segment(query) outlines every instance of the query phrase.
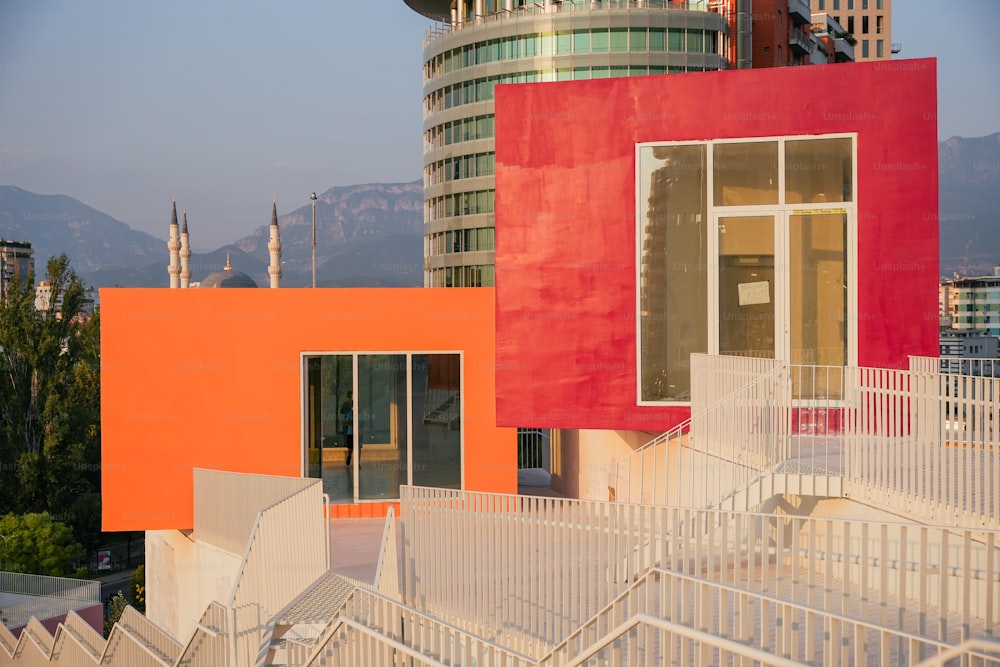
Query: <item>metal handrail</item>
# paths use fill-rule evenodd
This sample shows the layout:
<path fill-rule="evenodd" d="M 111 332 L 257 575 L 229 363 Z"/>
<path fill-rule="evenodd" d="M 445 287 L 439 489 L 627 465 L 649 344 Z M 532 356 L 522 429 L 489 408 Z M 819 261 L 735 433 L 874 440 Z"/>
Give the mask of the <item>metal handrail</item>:
<path fill-rule="evenodd" d="M 471 19 L 454 23 L 442 21 L 435 23 L 425 32 L 423 43 L 424 49 L 433 41 L 455 31 L 496 21 L 517 20 L 527 16 L 550 15 L 581 12 L 596 13 L 614 11 L 630 11 L 671 10 L 694 11 L 709 13 L 718 13 L 709 2 L 678 2 L 674 0 L 647 0 L 641 5 L 635 0 L 605 0 L 598 6 L 589 1 L 584 3 L 564 2 L 553 4 L 546 8 L 542 2 L 536 2 L 517 7 L 512 10 L 501 9 L 494 12 L 476 16 Z"/>

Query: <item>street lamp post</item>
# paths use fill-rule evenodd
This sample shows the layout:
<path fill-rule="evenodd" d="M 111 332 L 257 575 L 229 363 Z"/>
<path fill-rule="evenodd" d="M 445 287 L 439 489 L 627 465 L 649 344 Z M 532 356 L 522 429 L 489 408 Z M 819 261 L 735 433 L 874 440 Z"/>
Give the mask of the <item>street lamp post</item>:
<path fill-rule="evenodd" d="M 312 211 L 312 287 L 316 288 L 316 208 L 317 196 L 315 192 L 311 193 Z"/>

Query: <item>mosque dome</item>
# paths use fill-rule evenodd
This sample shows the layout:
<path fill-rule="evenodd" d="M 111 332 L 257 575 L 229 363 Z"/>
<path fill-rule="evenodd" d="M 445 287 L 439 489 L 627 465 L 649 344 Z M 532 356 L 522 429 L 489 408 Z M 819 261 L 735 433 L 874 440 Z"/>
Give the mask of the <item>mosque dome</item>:
<path fill-rule="evenodd" d="M 242 272 L 234 270 L 231 265 L 228 253 L 226 265 L 223 270 L 210 274 L 200 281 L 199 288 L 257 288 L 258 286 L 254 280 L 248 275 Z"/>

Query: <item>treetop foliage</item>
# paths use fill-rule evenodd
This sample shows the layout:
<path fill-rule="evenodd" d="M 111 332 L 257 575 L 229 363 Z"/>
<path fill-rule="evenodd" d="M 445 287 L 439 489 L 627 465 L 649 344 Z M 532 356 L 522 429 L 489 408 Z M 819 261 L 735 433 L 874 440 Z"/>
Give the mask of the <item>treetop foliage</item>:
<path fill-rule="evenodd" d="M 64 254 L 48 260 L 45 279 L 48 283 L 48 308 L 37 309 L 34 276 L 24 281 L 14 280 L 0 306 L 0 513 L 30 514 L 45 513 L 72 527 L 77 539 L 90 549 L 99 538 L 100 446 L 100 364 L 99 315 L 85 316 L 85 287 Z"/>

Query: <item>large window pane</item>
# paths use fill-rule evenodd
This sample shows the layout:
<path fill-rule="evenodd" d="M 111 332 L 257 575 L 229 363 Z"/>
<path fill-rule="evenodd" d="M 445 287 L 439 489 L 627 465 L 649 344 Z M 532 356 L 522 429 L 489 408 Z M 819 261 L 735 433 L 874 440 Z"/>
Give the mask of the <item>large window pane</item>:
<path fill-rule="evenodd" d="M 665 33 L 664 29 L 660 29 L 650 28 L 649 33 L 649 51 L 664 51 Z"/>
<path fill-rule="evenodd" d="M 853 161 L 852 138 L 839 138 L 799 140 L 787 141 L 785 145 L 785 175 L 786 203 L 843 202 L 852 201 L 853 196 L 852 187 Z"/>
<path fill-rule="evenodd" d="M 358 355 L 358 399 L 355 403 L 356 446 L 351 467 L 356 467 L 359 486 L 358 499 L 399 499 L 399 486 L 407 481 L 407 359 L 406 355 Z"/>
<path fill-rule="evenodd" d="M 353 384 L 353 360 L 351 355 L 325 355 L 306 358 L 307 382 L 306 392 L 307 410 L 307 453 L 308 477 L 323 478 L 324 492 L 328 494 L 333 502 L 349 502 L 354 498 L 352 480 L 344 465 L 348 448 L 348 435 L 338 408 L 349 399 Z"/>
<path fill-rule="evenodd" d="M 705 145 L 644 147 L 639 151 L 640 205 L 644 207 L 639 222 L 641 230 L 641 264 L 640 339 L 642 366 L 640 370 L 640 400 L 645 401 L 690 400 L 690 353 L 707 352 L 707 230 L 706 151 Z"/>
<path fill-rule="evenodd" d="M 462 413 L 461 380 L 461 357 L 457 354 L 416 354 L 412 356 L 413 400 L 414 409 L 413 430 L 413 485 L 445 488 L 461 488 L 461 417 Z"/>
<path fill-rule="evenodd" d="M 714 204 L 718 206 L 740 206 L 778 203 L 778 142 L 742 142 L 718 144 L 714 145 Z"/>
<path fill-rule="evenodd" d="M 646 50 L 646 39 L 647 35 L 646 30 L 639 28 L 634 28 L 630 31 L 629 40 L 630 51 L 642 51 Z"/>
<path fill-rule="evenodd" d="M 774 216 L 766 215 L 746 217 L 720 217 L 718 223 L 719 247 L 719 268 L 718 272 L 719 294 L 719 354 L 748 357 L 771 358 L 775 357 L 774 228 Z"/>
<path fill-rule="evenodd" d="M 556 53 L 561 55 L 564 54 L 568 54 L 572 53 L 573 36 L 571 32 L 567 31 L 560 31 L 556 33 Z"/>
<path fill-rule="evenodd" d="M 626 51 L 628 47 L 628 30 L 624 28 L 611 28 L 611 51 Z"/>
<path fill-rule="evenodd" d="M 591 38 L 591 51 L 596 52 L 605 52 L 609 50 L 609 34 L 607 30 L 598 28 L 593 31 Z"/>
<path fill-rule="evenodd" d="M 789 215 L 790 363 L 820 366 L 845 366 L 847 359 L 847 309 L 846 252 L 847 216 L 841 212 L 817 215 Z M 820 368 L 796 379 L 794 390 L 796 398 L 842 398 L 841 371 Z"/>
<path fill-rule="evenodd" d="M 680 29 L 670 28 L 668 34 L 668 50 L 674 52 L 679 52 L 684 50 L 684 30 Z"/>

